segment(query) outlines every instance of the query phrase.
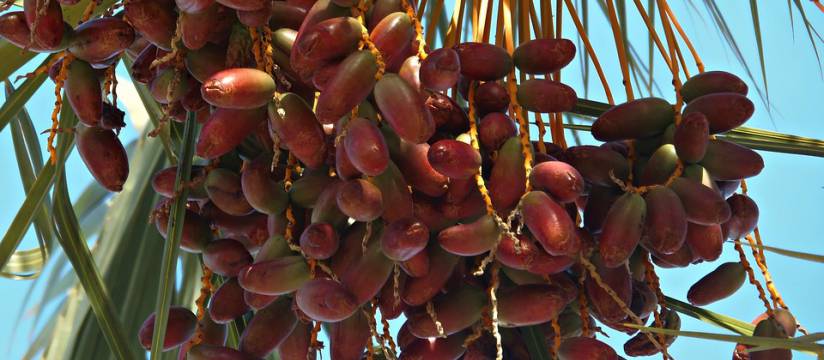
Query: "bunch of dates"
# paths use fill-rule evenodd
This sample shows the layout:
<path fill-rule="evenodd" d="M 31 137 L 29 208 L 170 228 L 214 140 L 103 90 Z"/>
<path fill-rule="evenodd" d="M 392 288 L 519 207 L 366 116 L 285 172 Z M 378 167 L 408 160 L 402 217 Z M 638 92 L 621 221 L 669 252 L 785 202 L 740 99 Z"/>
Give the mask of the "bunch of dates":
<path fill-rule="evenodd" d="M 719 259 L 725 239 L 739 239 L 754 230 L 759 214 L 754 200 L 735 192 L 741 180 L 759 174 L 764 163 L 753 150 L 713 137 L 742 125 L 754 112 L 742 80 L 726 72 L 708 72 L 692 77 L 680 90 L 686 105 L 681 112 L 662 98 L 643 98 L 612 107 L 595 121 L 591 132 L 604 145 L 563 148 L 548 143 L 538 152 L 511 116 L 516 108 L 540 114 L 572 111 L 578 99 L 573 88 L 543 76 L 513 84 L 512 71 L 538 76 L 558 71 L 574 58 L 576 47 L 565 38 L 524 41 L 512 54 L 493 44 L 467 42 L 427 52 L 421 45 L 413 5 L 397 0 L 351 1 L 343 0 L 126 0 L 120 13 L 90 20 L 73 29 L 62 20 L 62 9 L 77 1 L 26 0 L 23 11 L 0 15 L 0 36 L 18 46 L 39 52 L 67 51 L 71 56 L 55 63 L 49 72 L 53 79 L 65 78 L 65 93 L 79 120 L 77 147 L 94 178 L 108 190 L 119 191 L 128 176 L 128 159 L 115 131 L 123 126 L 123 113 L 102 96 L 103 71 L 127 55 L 133 80 L 146 86 L 171 120 L 184 121 L 188 112 L 201 124 L 196 146 L 197 164 L 192 169 L 180 248 L 200 255 L 219 285 L 208 301 L 208 311 L 200 318 L 183 306 L 170 308 L 163 350 L 179 349 L 180 359 L 260 359 L 277 350 L 282 360 L 316 357 L 315 323 L 324 323 L 332 359 L 362 359 L 378 337 L 374 316 L 406 319 L 395 340 L 400 359 L 488 359 L 496 356 L 496 339 L 491 335 L 492 291 L 504 358 L 530 358 L 519 327 L 538 326 L 550 347 L 560 337 L 560 359 L 619 359 L 614 349 L 593 337 L 596 322 L 634 336 L 623 347 L 630 357 L 660 352 L 650 337 L 622 325 L 638 317 L 647 323 L 660 304 L 646 266 L 670 268 Z M 736 262 L 723 264 L 689 289 L 687 299 L 703 306 L 733 294 L 745 281 L 745 268 Z M 153 175 L 152 186 L 163 198 L 153 219 L 161 234 L 166 234 L 177 169 L 171 166 Z M 784 314 L 759 317 L 756 336 L 788 337 L 796 320 Z M 227 324 L 240 318 L 245 324 L 237 349 L 226 346 Z M 747 353 L 741 345 L 735 354 L 755 359 L 789 358 L 789 351 L 773 350 Z M 662 306 L 658 326 L 680 329 L 678 313 Z M 140 331 L 140 344 L 149 349 L 155 320 L 151 314 Z M 676 337 L 660 337 L 666 347 Z"/>

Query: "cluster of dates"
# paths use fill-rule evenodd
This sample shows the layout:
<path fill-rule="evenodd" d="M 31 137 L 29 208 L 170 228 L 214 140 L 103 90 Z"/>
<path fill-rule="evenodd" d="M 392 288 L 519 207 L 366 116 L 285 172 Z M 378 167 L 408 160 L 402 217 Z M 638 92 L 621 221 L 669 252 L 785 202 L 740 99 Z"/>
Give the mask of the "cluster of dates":
<path fill-rule="evenodd" d="M 63 73 L 65 96 L 81 124 L 76 129 L 77 148 L 88 168 L 98 182 L 110 191 L 120 191 L 128 176 L 129 170 L 126 152 L 116 133 L 124 125 L 124 113 L 106 99 L 102 83 L 105 77 L 105 70 L 117 61 L 119 55 L 135 41 L 135 33 L 131 26 L 119 18 L 113 17 L 97 19 L 72 28 L 64 22 L 61 4 L 56 1 L 29 0 L 24 2 L 24 11 L 8 12 L 0 16 L 0 38 L 20 47 L 39 52 L 54 52 L 67 49 L 73 56 L 74 61 L 57 60 L 48 70 L 50 78 L 57 80 L 59 73 Z M 63 4 L 71 5 L 70 1 Z"/>
<path fill-rule="evenodd" d="M 712 137 L 743 124 L 754 112 L 742 80 L 725 72 L 707 72 L 691 78 L 680 91 L 687 104 L 681 115 L 665 100 L 647 97 L 615 106 L 597 119 L 591 132 L 604 145 L 560 148 L 549 143 L 547 153 L 534 151 L 509 115 L 513 105 L 538 114 L 571 111 L 578 99 L 572 88 L 547 78 L 533 78 L 513 86 L 504 79 L 516 68 L 527 75 L 551 74 L 571 62 L 576 51 L 572 42 L 562 39 L 531 40 L 520 45 L 512 55 L 495 45 L 471 42 L 423 53 L 411 6 L 398 0 L 353 1 L 335 0 L 129 0 L 118 14 L 88 21 L 73 29 L 63 22 L 61 8 L 77 1 L 26 0 L 23 11 L 0 15 L 0 36 L 21 47 L 44 52 L 69 50 L 71 63 L 56 62 L 49 73 L 56 81 L 64 71 L 66 96 L 82 124 L 77 137 L 79 152 L 97 181 L 110 190 L 119 192 L 128 175 L 128 160 L 115 132 L 123 125 L 123 114 L 103 97 L 101 69 L 115 65 L 124 53 L 132 59 L 131 74 L 179 122 L 192 112 L 202 125 L 195 152 L 208 162 L 192 168 L 181 249 L 202 254 L 203 262 L 222 279 L 201 321 L 185 307 L 171 308 L 163 349 L 181 348 L 181 359 L 257 359 L 277 350 L 283 360 L 314 357 L 313 321 L 327 323 L 332 359 L 361 359 L 374 333 L 369 311 L 379 310 L 384 319 L 407 318 L 397 338 L 401 359 L 478 359 L 495 357 L 495 339 L 486 334 L 464 346 L 475 328 L 489 323 L 491 274 L 472 275 L 487 255 L 501 271 L 495 303 L 505 358 L 530 358 L 517 327 L 540 325 L 548 343 L 561 336 L 560 359 L 618 359 L 614 350 L 581 330 L 596 327 L 591 315 L 605 325 L 635 336 L 624 345 L 627 355 L 650 355 L 660 351 L 648 337 L 620 324 L 632 321 L 625 309 L 646 322 L 658 305 L 656 291 L 647 283 L 645 265 L 649 258 L 660 267 L 682 267 L 719 258 L 725 239 L 739 239 L 754 229 L 759 211 L 750 197 L 734 193 L 741 179 L 759 174 L 764 162 L 753 150 Z M 731 295 L 744 283 L 745 271 L 740 263 L 725 263 L 694 285 L 686 295 L 691 303 L 702 306 Z M 164 198 L 157 206 L 155 224 L 165 236 L 177 168 L 171 167 L 154 174 L 152 185 Z M 787 312 L 760 321 L 755 335 L 788 336 L 795 323 Z M 249 320 L 236 350 L 226 347 L 226 324 L 241 316 Z M 677 313 L 664 308 L 660 315 L 662 327 L 680 328 Z M 152 314 L 141 329 L 140 342 L 149 348 L 155 319 Z M 613 290 L 620 303 L 580 264 L 590 262 L 601 281 Z M 740 356 L 790 356 L 772 349 Z M 478 176 L 486 183 L 491 210 L 479 188 Z M 528 176 L 524 164 L 528 156 L 534 163 Z M 554 318 L 560 325 L 560 335 L 548 323 Z M 196 346 L 189 346 L 196 329 L 199 333 Z M 257 64 L 264 56 L 276 66 Z"/>
<path fill-rule="evenodd" d="M 615 106 L 600 116 L 593 125 L 591 134 L 604 145 L 572 147 L 565 152 L 565 160 L 577 168 L 591 186 L 586 201 L 578 202 L 583 210 L 584 226 L 596 239 L 600 259 L 599 273 L 638 316 L 644 318 L 635 309 L 638 293 L 650 291 L 643 282 L 645 275 L 644 257 L 650 256 L 653 263 L 662 268 L 678 268 L 705 261 L 710 262 L 720 258 L 725 240 L 741 240 L 756 228 L 759 212 L 756 202 L 744 194 L 736 193 L 742 180 L 759 174 L 764 166 L 761 156 L 749 148 L 715 137 L 741 125 L 751 117 L 755 106 L 747 98 L 747 85 L 739 78 L 726 72 L 712 71 L 696 75 L 683 84 L 680 93 L 686 104 L 681 114 L 676 115 L 671 104 L 656 98 L 639 99 Z M 742 286 L 747 277 L 745 264 L 727 261 L 691 286 L 686 296 L 690 303 L 701 307 L 730 296 Z M 754 320 L 756 336 L 787 338 L 795 335 L 797 323 L 787 310 L 777 310 L 771 315 L 763 314 Z M 791 351 L 782 349 L 746 353 L 745 345 L 738 345 L 733 359 L 791 359 Z M 636 349 L 629 341 L 623 350 L 630 355 L 648 355 L 656 352 L 654 348 Z M 662 311 L 662 327 L 677 329 L 680 325 L 676 314 L 671 322 L 668 311 Z M 594 316 L 610 327 L 610 320 L 605 320 L 596 307 Z M 613 305 L 614 321 L 624 315 Z M 647 292 L 642 298 L 655 296 Z"/>

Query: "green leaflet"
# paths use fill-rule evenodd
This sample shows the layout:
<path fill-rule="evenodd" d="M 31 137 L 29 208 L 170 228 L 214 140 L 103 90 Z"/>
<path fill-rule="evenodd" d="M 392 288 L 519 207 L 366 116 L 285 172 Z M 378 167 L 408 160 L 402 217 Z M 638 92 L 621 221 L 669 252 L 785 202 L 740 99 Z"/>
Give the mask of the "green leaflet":
<path fill-rule="evenodd" d="M 50 203 L 47 201 L 36 210 L 34 221 L 38 244 L 37 248 L 16 251 L 2 270 L 0 276 L 15 279 L 36 279 L 40 274 L 47 260 L 54 232 L 49 213 Z M 21 109 L 11 124 L 11 135 L 20 176 L 23 183 L 23 189 L 28 192 L 35 181 L 34 173 L 41 170 L 43 166 L 39 144 L 30 119 L 25 109 Z M 6 96 L 12 96 L 14 89 L 7 80 L 6 84 Z"/>
<path fill-rule="evenodd" d="M 519 329 L 527 346 L 531 359 L 544 360 L 552 359 L 547 350 L 547 344 L 544 336 L 538 326 L 530 326 L 528 327 L 524 327 Z"/>
<path fill-rule="evenodd" d="M 121 321 L 117 318 L 115 308 L 106 290 L 85 240 L 81 235 L 76 216 L 70 203 L 64 170 L 61 170 L 58 185 L 55 190 L 55 219 L 58 229 L 58 239 L 60 244 L 70 261 L 87 296 L 98 323 L 112 351 L 120 359 L 137 359 L 136 355 L 129 349 L 129 341 L 126 336 Z"/>
<path fill-rule="evenodd" d="M 0 266 L 5 266 L 27 231 L 37 211 L 50 189 L 57 176 L 59 169 L 62 169 L 74 142 L 74 134 L 68 133 L 60 133 L 56 144 L 57 156 L 55 164 L 50 162 L 42 168 L 26 197 L 22 205 L 0 243 Z M 78 122 L 71 108 L 66 106 L 60 117 L 61 127 L 68 128 L 72 127 Z"/>
<path fill-rule="evenodd" d="M 767 80 L 765 63 L 765 59 L 763 49 L 763 43 L 761 34 L 760 21 L 757 4 L 757 0 L 750 0 L 750 5 L 752 16 L 754 32 L 758 49 L 761 71 L 765 94 L 768 104 L 769 102 L 769 93 L 767 84 Z M 769 111 L 769 106 L 767 108 Z"/>
<path fill-rule="evenodd" d="M 718 138 L 729 141 L 758 150 L 794 154 L 824 157 L 824 141 L 820 140 L 759 129 L 744 127 L 739 127 L 728 132 L 723 135 L 717 135 Z M 611 107 L 609 104 L 585 99 L 579 99 L 571 113 L 587 117 L 594 118 L 599 116 Z M 575 124 L 564 124 L 566 129 L 590 131 L 591 126 Z"/>
<path fill-rule="evenodd" d="M 9 89 L 10 85 L 6 79 L 7 85 L 5 101 L 0 108 L 0 133 L 12 121 L 23 108 L 26 103 L 30 100 L 33 95 L 42 85 L 48 77 L 47 73 L 43 73 L 30 78 L 26 79 L 18 89 L 11 91 Z M 5 59 L 12 59 L 16 56 L 7 57 L 3 57 L 3 49 L 2 45 L 8 45 L 3 43 L 0 47 L 0 58 Z M 49 56 L 38 66 L 44 66 L 51 60 L 53 56 Z"/>
<path fill-rule="evenodd" d="M 642 326 L 630 323 L 625 323 L 621 325 L 637 329 L 643 332 L 648 332 L 687 337 L 736 343 L 759 346 L 767 346 L 777 348 L 782 348 L 808 352 L 814 354 L 820 355 L 824 354 L 824 346 L 813 343 L 795 341 L 790 339 L 783 339 L 767 337 L 753 336 L 731 335 L 690 331 L 686 331 Z"/>
<path fill-rule="evenodd" d="M 820 263 L 824 263 L 824 256 L 820 255 L 785 249 L 780 248 L 766 245 L 750 245 L 749 243 L 737 241 L 730 241 L 734 243 L 739 243 L 747 246 L 761 249 L 785 256 L 808 261 Z"/>
<path fill-rule="evenodd" d="M 182 233 L 186 202 L 189 190 L 187 186 L 182 186 L 184 179 L 189 179 L 191 175 L 191 170 L 194 153 L 197 125 L 194 113 L 190 112 L 187 117 L 184 130 L 183 140 L 180 145 L 178 158 L 181 159 L 175 181 L 175 189 L 181 189 L 179 195 L 174 199 L 170 212 L 167 239 L 164 250 L 157 299 L 155 309 L 156 316 L 151 349 L 151 360 L 158 359 L 162 351 L 162 346 L 165 335 L 168 318 L 168 310 L 172 299 L 175 280 L 175 266 L 178 258 L 177 254 Z"/>
<path fill-rule="evenodd" d="M 692 305 L 673 298 L 665 296 L 665 300 L 668 307 L 678 312 L 689 316 L 699 320 L 719 327 L 724 328 L 742 335 L 752 335 L 754 329 L 754 325 L 742 321 L 734 318 L 723 315 L 698 307 Z"/>

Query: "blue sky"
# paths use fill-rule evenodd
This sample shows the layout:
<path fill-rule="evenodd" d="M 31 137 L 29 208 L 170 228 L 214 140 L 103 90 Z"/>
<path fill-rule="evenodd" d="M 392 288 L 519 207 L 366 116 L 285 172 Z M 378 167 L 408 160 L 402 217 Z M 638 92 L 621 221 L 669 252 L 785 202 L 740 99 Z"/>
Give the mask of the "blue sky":
<path fill-rule="evenodd" d="M 824 139 L 824 125 L 821 110 L 824 82 L 799 14 L 794 10 L 794 34 L 785 1 L 759 1 L 770 97 L 773 109 L 770 115 L 753 90 L 755 85 L 763 88 L 748 1 L 718 1 L 757 83 L 751 81 L 710 21 L 702 2 L 695 2 L 696 8 L 685 5 L 692 2 L 672 1 L 673 9 L 698 50 L 707 70 L 725 70 L 738 74 L 750 84 L 751 98 L 756 104 L 756 112 L 747 126 Z M 766 165 L 761 175 L 749 181 L 751 195 L 758 203 L 761 211 L 760 226 L 766 244 L 779 247 L 824 255 L 824 242 L 820 239 L 821 207 L 824 202 L 824 159 L 820 158 L 762 152 Z M 823 294 L 819 276 L 824 275 L 824 265 L 794 260 L 768 253 L 767 259 L 776 284 L 795 315 L 811 331 L 824 331 L 824 315 L 819 302 Z M 0 354 L 10 350 L 7 358 L 18 359 L 25 351 L 31 320 L 24 316 L 20 329 L 12 328 L 30 282 L 0 279 L 0 309 Z M 0 134 L 0 167 L 9 172 L 0 179 L 0 188 L 5 189 L 0 210 L 0 228 L 4 233 L 25 197 L 17 172 L 9 130 Z M 591 5 L 590 35 L 617 100 L 623 99 L 620 72 L 615 54 L 612 35 L 597 5 Z M 683 269 L 663 269 L 659 271 L 664 293 L 683 300 L 690 285 L 724 261 L 736 261 L 737 255 L 731 245 L 726 245 L 722 258 L 714 263 L 696 265 Z M 711 310 L 749 321 L 763 311 L 752 286 L 746 283 L 734 296 L 709 306 Z M 680 338 L 671 348 L 671 353 L 678 359 L 709 358 L 728 358 L 733 344 Z M 47 81 L 46 86 L 37 93 L 27 107 L 38 130 L 47 129 L 53 100 L 52 84 Z M 67 163 L 70 191 L 74 199 L 91 179 L 79 158 L 74 154 Z M 642 58 L 646 59 L 646 29 L 629 1 L 629 36 Z M 577 58 L 564 72 L 563 79 L 583 96 L 580 64 Z M 656 79 L 667 98 L 672 99 L 669 76 L 656 52 Z M 824 32 L 824 15 L 807 1 L 802 1 L 811 23 Z M 715 328 L 682 315 L 683 330 L 723 332 Z M 589 98 L 604 101 L 604 95 L 593 71 L 589 87 Z M 609 343 L 620 349 L 627 337 L 610 333 Z M 564 34 L 574 40 L 575 30 L 566 12 Z M 31 232 L 20 247 L 27 248 L 37 245 Z M 136 135 L 131 126 L 120 136 L 132 140 Z M 583 142 L 593 142 L 588 135 L 582 134 Z M 688 58 L 691 72 L 695 72 L 694 64 Z M 796 359 L 812 358 L 797 353 Z"/>

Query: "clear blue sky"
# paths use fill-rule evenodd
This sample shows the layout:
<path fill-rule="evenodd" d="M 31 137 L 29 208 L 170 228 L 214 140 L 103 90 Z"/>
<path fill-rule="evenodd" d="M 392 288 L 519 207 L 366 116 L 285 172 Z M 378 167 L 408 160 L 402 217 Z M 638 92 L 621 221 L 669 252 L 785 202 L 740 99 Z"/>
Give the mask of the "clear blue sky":
<path fill-rule="evenodd" d="M 773 107 L 772 120 L 753 90 L 750 97 L 756 102 L 756 113 L 747 126 L 824 139 L 821 106 L 824 83 L 799 15 L 794 11 L 795 33 L 792 32 L 786 1 L 759 1 L 765 48 L 770 98 Z M 779 247 L 824 255 L 824 244 L 820 237 L 824 196 L 824 159 L 762 152 L 766 165 L 761 175 L 749 181 L 751 196 L 759 203 L 761 214 L 760 225 L 766 244 Z M 758 84 L 750 80 L 710 21 L 702 2 L 694 1 L 701 18 L 685 4 L 692 2 L 672 1 L 673 9 L 697 48 L 708 70 L 724 70 L 739 74 L 752 88 L 762 85 L 748 1 L 718 1 Z M 823 264 L 796 261 L 768 252 L 767 259 L 776 284 L 797 318 L 811 331 L 824 331 L 824 313 L 821 309 Z M 12 328 L 30 282 L 0 279 L 0 309 L 0 353 L 8 353 L 4 358 L 17 359 L 25 352 L 31 321 L 25 316 L 19 328 Z M 5 232 L 25 196 L 17 173 L 9 130 L 0 134 L 0 168 L 5 170 L 5 176 L 0 177 L 0 188 L 5 189 L 0 207 L 0 230 Z M 621 98 L 620 75 L 610 32 L 597 5 L 592 1 L 590 33 L 617 100 Z M 721 259 L 714 263 L 696 265 L 685 269 L 660 269 L 663 291 L 670 296 L 683 299 L 689 286 L 720 263 L 738 259 L 732 245 L 727 245 Z M 745 284 L 735 296 L 708 306 L 711 310 L 749 321 L 763 311 L 752 286 Z M 733 344 L 680 338 L 670 351 L 678 359 L 729 358 Z M 47 129 L 53 101 L 52 83 L 48 82 L 27 106 L 38 130 Z M 79 158 L 74 154 L 67 163 L 70 190 L 74 199 L 91 179 Z M 642 58 L 646 59 L 646 30 L 629 1 L 629 34 Z M 563 80 L 584 95 L 578 59 L 564 71 Z M 802 1 L 810 20 L 820 31 L 824 31 L 824 16 L 808 1 Z M 672 99 L 669 77 L 659 60 L 656 64 L 656 79 L 668 98 Z M 683 330 L 723 332 L 715 328 L 682 315 Z M 594 72 L 591 76 L 589 98 L 605 100 Z M 620 350 L 627 337 L 612 334 L 607 341 Z M 565 34 L 574 39 L 575 30 L 565 12 Z M 37 244 L 31 231 L 20 248 L 29 248 Z M 129 127 L 121 137 L 132 140 L 136 133 Z M 586 134 L 581 134 L 585 142 L 592 141 Z M 812 358 L 797 353 L 796 359 Z M 9 343 L 16 332 L 14 343 Z"/>

